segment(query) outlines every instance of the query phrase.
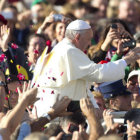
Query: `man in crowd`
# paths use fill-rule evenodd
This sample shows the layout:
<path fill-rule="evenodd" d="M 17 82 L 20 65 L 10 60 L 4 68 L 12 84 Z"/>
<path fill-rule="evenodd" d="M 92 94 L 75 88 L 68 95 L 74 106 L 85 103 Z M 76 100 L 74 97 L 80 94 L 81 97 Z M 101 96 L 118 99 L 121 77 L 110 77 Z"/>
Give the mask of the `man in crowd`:
<path fill-rule="evenodd" d="M 103 95 L 106 101 L 106 104 L 107 108 L 117 111 L 127 111 L 131 109 L 131 104 L 132 96 L 131 92 L 128 91 L 126 87 L 125 85 L 124 87 L 123 80 L 117 80 L 119 81 L 111 82 L 106 82 L 100 85 L 99 87 L 100 91 Z"/>
<path fill-rule="evenodd" d="M 123 20 L 129 25 L 129 29 L 130 28 L 132 33 L 136 33 L 133 31 L 135 31 L 135 27 L 138 23 L 139 19 L 138 21 L 138 13 L 136 5 L 136 2 L 131 0 L 123 0 L 121 1 L 120 2 L 119 7 L 119 11 L 118 18 Z"/>
<path fill-rule="evenodd" d="M 128 77 L 127 82 L 127 87 L 130 92 L 132 92 L 133 96 L 133 100 L 139 103 L 140 101 L 139 91 L 139 87 L 138 84 L 139 86 L 138 81 L 138 76 L 140 72 L 139 70 L 134 70 L 132 71 L 131 71 Z"/>
<path fill-rule="evenodd" d="M 57 95 L 60 94 L 60 97 L 67 96 L 73 100 L 79 100 L 84 97 L 90 97 L 94 96 L 89 91 L 88 85 L 89 87 L 89 82 L 94 82 L 99 83 L 118 80 L 123 78 L 125 73 L 124 71 L 126 66 L 140 57 L 138 53 L 140 51 L 139 46 L 130 52 L 123 59 L 105 64 L 101 65 L 102 64 L 96 64 L 93 62 L 83 53 L 91 43 L 91 40 L 93 36 L 92 30 L 89 24 L 84 21 L 80 20 L 75 20 L 69 24 L 66 30 L 65 37 L 61 42 L 56 45 L 52 52 L 45 56 L 46 49 L 38 61 L 35 70 L 34 77 L 32 83 L 33 86 L 37 86 L 39 89 L 38 96 L 42 99 L 35 103 L 38 110 L 38 116 L 40 116 L 47 112 L 52 105 L 53 105 L 56 100 Z M 98 107 L 95 101 L 92 97 L 92 102 L 96 108 Z M 118 44 L 121 45 L 121 42 Z"/>

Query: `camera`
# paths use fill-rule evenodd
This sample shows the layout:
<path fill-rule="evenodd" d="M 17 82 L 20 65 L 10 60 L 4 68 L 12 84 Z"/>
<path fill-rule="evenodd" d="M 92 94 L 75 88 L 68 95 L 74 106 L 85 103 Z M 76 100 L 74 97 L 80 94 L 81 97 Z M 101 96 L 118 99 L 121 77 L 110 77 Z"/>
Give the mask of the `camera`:
<path fill-rule="evenodd" d="M 60 14 L 55 14 L 54 13 L 53 18 L 55 22 L 58 21 L 62 21 L 63 16 Z"/>
<path fill-rule="evenodd" d="M 135 48 L 136 44 L 136 41 L 133 39 L 129 37 L 124 37 L 121 39 L 129 39 L 129 41 L 127 41 L 122 44 L 123 46 L 123 48 L 129 47 L 131 49 Z M 110 27 L 114 29 L 117 29 L 117 27 L 118 29 L 117 24 L 111 24 Z"/>
<path fill-rule="evenodd" d="M 130 40 L 125 42 L 121 45 L 123 45 L 123 48 L 129 47 L 131 49 L 135 48 L 136 44 L 136 41 L 134 39 L 130 39 Z"/>
<path fill-rule="evenodd" d="M 67 108 L 67 111 L 70 112 L 81 112 L 81 110 L 79 101 L 71 101 Z"/>

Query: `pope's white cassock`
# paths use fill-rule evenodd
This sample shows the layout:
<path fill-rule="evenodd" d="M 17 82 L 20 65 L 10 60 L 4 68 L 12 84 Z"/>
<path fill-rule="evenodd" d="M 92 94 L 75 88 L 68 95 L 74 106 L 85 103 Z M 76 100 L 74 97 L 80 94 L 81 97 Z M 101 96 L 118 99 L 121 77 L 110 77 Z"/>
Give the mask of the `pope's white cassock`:
<path fill-rule="evenodd" d="M 126 64 L 125 60 L 122 59 L 114 62 L 110 62 L 106 64 L 96 64 L 87 57 L 89 56 L 86 55 L 79 49 L 74 46 L 69 39 L 65 38 L 62 41 L 56 45 L 52 52 L 46 55 L 47 48 L 43 53 L 42 55 L 39 59 L 36 66 L 34 73 L 34 77 L 32 81 L 32 85 L 34 85 L 38 87 L 38 93 L 37 97 L 41 99 L 35 103 L 35 105 L 37 109 L 37 113 L 39 117 L 45 113 L 49 111 L 50 107 L 53 105 L 56 100 L 57 95 L 60 94 L 60 98 L 64 96 L 67 96 L 73 100 L 79 100 L 84 97 L 88 97 L 87 96 L 91 97 L 92 102 L 96 108 L 98 107 L 94 100 L 93 96 L 89 90 L 89 86 L 91 82 L 95 82 L 99 83 L 118 80 L 123 78 L 125 74 L 125 68 L 127 64 Z"/>

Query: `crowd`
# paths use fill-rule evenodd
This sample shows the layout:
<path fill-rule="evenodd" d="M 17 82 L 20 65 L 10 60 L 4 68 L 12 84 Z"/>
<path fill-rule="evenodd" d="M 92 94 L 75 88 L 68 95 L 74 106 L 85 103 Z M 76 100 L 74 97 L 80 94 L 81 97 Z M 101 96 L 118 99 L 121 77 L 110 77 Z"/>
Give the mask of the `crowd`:
<path fill-rule="evenodd" d="M 140 0 L 1 0 L 0 3 L 0 140 L 93 140 L 140 140 L 140 47 Z"/>

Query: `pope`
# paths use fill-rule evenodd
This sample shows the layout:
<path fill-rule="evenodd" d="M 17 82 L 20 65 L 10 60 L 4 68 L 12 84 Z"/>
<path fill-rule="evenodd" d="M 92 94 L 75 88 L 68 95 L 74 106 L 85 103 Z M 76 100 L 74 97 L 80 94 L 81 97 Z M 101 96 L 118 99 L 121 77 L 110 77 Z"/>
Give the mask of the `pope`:
<path fill-rule="evenodd" d="M 140 57 L 139 53 L 140 51 L 140 47 L 137 47 L 128 53 L 124 58 L 114 62 L 110 62 L 106 64 L 96 64 L 92 61 L 85 55 L 83 51 L 90 45 L 93 34 L 92 30 L 89 24 L 82 20 L 75 20 L 68 25 L 66 29 L 65 38 L 61 42 L 56 45 L 52 51 L 48 54 L 46 54 L 47 48 L 43 52 L 41 57 L 38 60 L 35 69 L 34 76 L 32 82 L 32 86 L 38 86 L 38 97 L 41 99 L 35 103 L 37 109 L 37 113 L 39 117 L 45 113 L 49 111 L 50 107 L 56 102 L 58 94 L 60 98 L 67 96 L 73 100 L 79 100 L 82 98 L 90 97 L 93 104 L 95 108 L 98 108 L 93 96 L 90 91 L 89 88 L 91 82 L 102 83 L 102 82 L 113 81 L 118 80 L 123 78 L 125 74 L 125 67 L 132 62 L 133 62 Z"/>

